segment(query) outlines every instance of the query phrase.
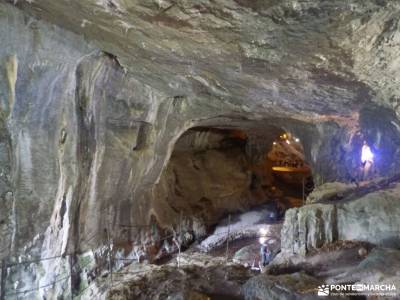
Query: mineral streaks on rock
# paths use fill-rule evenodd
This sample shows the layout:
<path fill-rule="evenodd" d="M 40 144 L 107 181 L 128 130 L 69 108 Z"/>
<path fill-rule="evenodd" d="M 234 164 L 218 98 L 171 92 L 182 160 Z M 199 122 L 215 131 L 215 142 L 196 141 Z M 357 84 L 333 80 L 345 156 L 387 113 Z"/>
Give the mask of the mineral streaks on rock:
<path fill-rule="evenodd" d="M 18 60 L 16 55 L 11 55 L 6 61 L 5 66 L 6 76 L 8 85 L 9 95 L 8 93 L 8 98 L 6 103 L 3 103 L 3 110 L 7 113 L 9 113 L 15 100 L 15 94 L 18 69 Z"/>
<path fill-rule="evenodd" d="M 61 26 L 83 34 L 100 48 L 117 56 L 122 65 L 132 72 L 137 79 L 170 95 L 177 94 L 210 96 L 238 101 L 250 98 L 249 106 L 267 107 L 271 109 L 292 112 L 300 108 L 305 112 L 325 113 L 329 111 L 346 114 L 350 108 L 366 103 L 375 94 L 381 95 L 389 105 L 394 106 L 398 96 L 395 88 L 399 71 L 394 46 L 397 40 L 395 20 L 399 10 L 398 3 L 391 1 L 380 2 L 372 1 L 295 1 L 291 0 L 258 2 L 253 4 L 248 1 L 224 1 L 220 2 L 198 1 L 101 1 L 36 1 L 32 3 L 18 2 L 17 6 L 28 12 Z"/>
<path fill-rule="evenodd" d="M 337 240 L 337 224 L 335 207 L 321 204 L 319 205 L 315 204 L 311 207 L 304 206 L 306 209 L 291 209 L 286 213 L 284 225 L 282 231 L 282 249 L 291 253 L 304 255 L 310 250 L 319 248 L 323 245 Z"/>
<path fill-rule="evenodd" d="M 11 246 L 15 249 L 22 247 L 36 235 L 45 231 L 49 223 L 57 193 L 62 194 L 68 190 L 64 185 L 65 191 L 57 191 L 59 184 L 60 168 L 58 154 L 58 136 L 63 122 L 68 122 L 72 129 L 73 119 L 70 106 L 75 94 L 75 80 L 74 71 L 80 58 L 91 51 L 89 46 L 80 45 L 81 39 L 59 29 L 52 29 L 38 21 L 25 17 L 10 6 L 1 4 L 0 9 L 1 32 L 3 43 L 0 51 L 1 71 L 0 96 L 2 100 L 2 140 L 5 147 L 2 147 L 2 160 L 12 168 L 4 169 L 3 174 L 10 182 L 11 187 L 9 189 L 13 196 L 13 218 L 8 222 L 13 228 L 13 240 Z M 72 41 L 69 45 L 62 41 L 61 36 Z M 8 193 L 7 188 L 0 193 Z M 71 143 L 67 148 L 74 147 Z"/>

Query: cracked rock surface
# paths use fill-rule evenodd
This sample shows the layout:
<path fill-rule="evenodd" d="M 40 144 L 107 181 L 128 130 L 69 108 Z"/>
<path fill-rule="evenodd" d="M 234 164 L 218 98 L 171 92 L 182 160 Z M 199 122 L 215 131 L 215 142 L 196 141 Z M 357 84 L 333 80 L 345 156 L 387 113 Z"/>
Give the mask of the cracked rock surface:
<path fill-rule="evenodd" d="M 212 153 L 226 174 L 215 176 L 227 183 L 230 170 L 243 167 L 243 160 L 254 160 L 269 149 L 276 136 L 285 130 L 299 137 L 316 185 L 334 181 L 349 183 L 360 177 L 360 149 L 365 139 L 376 154 L 372 177 L 392 175 L 398 173 L 400 160 L 399 23 L 400 5 L 397 1 L 371 0 L 330 1 L 314 0 L 251 1 L 247 0 L 196 1 L 186 0 L 70 0 L 12 1 L 0 0 L 0 257 L 14 261 L 104 250 L 111 236 L 115 245 L 130 255 L 141 253 L 154 257 L 162 246 L 163 239 L 177 233 L 182 222 L 184 230 L 191 233 L 198 224 L 191 218 L 181 219 L 177 206 L 163 191 L 175 191 L 174 184 L 165 177 L 176 165 L 186 181 L 195 182 L 196 167 L 184 169 L 172 158 L 178 139 L 191 128 L 241 129 L 247 136 L 245 151 L 240 153 L 241 162 Z M 394 219 L 399 206 L 391 190 L 363 197 L 357 202 L 342 205 L 344 211 L 336 216 L 330 204 L 313 204 L 314 209 L 298 211 L 312 227 L 303 244 L 315 246 L 326 240 L 334 240 L 335 234 L 320 215 L 337 220 L 339 236 L 364 239 L 366 231 L 374 228 L 374 242 L 386 244 L 380 237 L 380 229 L 366 222 L 352 235 L 346 231 L 355 217 L 375 215 L 381 221 L 386 213 Z M 22 288 L 46 284 L 57 275 L 64 274 L 71 262 L 67 256 L 29 267 L 11 270 L 10 278 L 24 278 Z M 226 190 L 236 189 L 235 198 L 220 200 L 217 217 L 243 206 L 239 196 L 248 183 L 249 174 L 242 169 Z M 69 290 L 69 282 L 58 285 L 53 295 Z M 382 230 L 396 232 L 398 223 L 394 221 Z M 190 209 L 195 210 L 201 198 L 190 198 Z M 200 167 L 206 174 L 211 167 L 206 164 Z M 220 210 L 225 203 L 233 204 L 225 211 Z M 201 142 L 210 145 L 214 140 L 207 138 Z M 360 209 L 365 202 L 370 211 Z"/>

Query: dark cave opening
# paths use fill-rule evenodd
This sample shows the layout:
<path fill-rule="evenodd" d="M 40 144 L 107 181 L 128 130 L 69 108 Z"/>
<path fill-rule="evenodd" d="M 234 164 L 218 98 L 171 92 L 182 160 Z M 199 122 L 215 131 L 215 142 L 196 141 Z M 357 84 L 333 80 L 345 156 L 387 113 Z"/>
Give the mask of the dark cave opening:
<path fill-rule="evenodd" d="M 224 217 L 231 213 L 243 212 L 260 205 L 267 205 L 272 212 L 270 218 L 275 221 L 282 218 L 285 211 L 289 208 L 303 205 L 305 198 L 314 186 L 312 176 L 311 169 L 305 160 L 304 150 L 300 140 L 292 134 L 283 130 L 274 130 L 274 135 L 269 131 L 264 136 L 259 133 L 255 135 L 251 128 L 195 127 L 186 131 L 177 141 L 164 174 L 164 180 L 168 183 L 167 202 L 177 212 L 181 211 L 186 215 L 198 216 L 207 226 L 214 225 Z"/>

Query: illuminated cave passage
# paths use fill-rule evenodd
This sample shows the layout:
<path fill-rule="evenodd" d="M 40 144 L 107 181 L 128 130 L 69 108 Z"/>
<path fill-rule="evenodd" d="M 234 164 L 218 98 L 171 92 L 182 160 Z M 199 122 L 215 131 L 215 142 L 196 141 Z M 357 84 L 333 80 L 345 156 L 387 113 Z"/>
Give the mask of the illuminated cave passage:
<path fill-rule="evenodd" d="M 303 150 L 300 140 L 291 134 L 279 129 L 274 129 L 272 134 L 267 128 L 267 135 L 258 129 L 257 135 L 252 132 L 255 128 L 233 129 L 210 127 L 195 127 L 187 131 L 179 138 L 174 147 L 171 157 L 156 189 L 157 193 L 156 199 L 164 198 L 167 203 L 178 215 L 181 211 L 186 217 L 194 216 L 207 226 L 213 225 L 229 213 L 239 213 L 264 204 L 271 210 L 271 214 L 267 214 L 265 218 L 274 221 L 281 219 L 286 209 L 301 206 L 306 196 L 314 188 L 310 168 L 305 161 Z"/>
<path fill-rule="evenodd" d="M 307 196 L 312 190 L 314 186 L 311 169 L 305 160 L 305 157 L 303 147 L 299 138 L 289 133 L 282 133 L 273 143 L 272 149 L 268 152 L 266 160 L 272 162 L 272 169 L 273 183 L 282 194 L 286 196 L 286 200 L 288 200 L 287 207 L 301 206 L 304 202 Z M 298 202 L 300 198 L 302 202 Z"/>

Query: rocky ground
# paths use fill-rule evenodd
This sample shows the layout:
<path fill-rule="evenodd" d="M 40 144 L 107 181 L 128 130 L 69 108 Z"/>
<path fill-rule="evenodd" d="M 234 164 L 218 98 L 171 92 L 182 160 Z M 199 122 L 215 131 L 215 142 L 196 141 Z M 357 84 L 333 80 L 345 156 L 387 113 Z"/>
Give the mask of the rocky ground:
<path fill-rule="evenodd" d="M 227 229 L 226 220 L 202 243 L 187 250 L 179 258 L 175 255 L 170 261 L 158 266 L 134 263 L 113 274 L 113 287 L 99 294 L 102 298 L 113 299 L 244 299 L 252 300 L 259 299 L 320 299 L 317 295 L 318 286 L 325 284 L 393 284 L 400 287 L 400 249 L 386 248 L 368 241 L 333 240 L 315 248 L 307 248 L 306 253 L 293 253 L 284 248 L 281 250 L 280 239 L 288 240 L 284 230 L 280 237 L 280 224 L 262 224 L 263 228 L 267 228 L 272 247 L 276 256 L 272 263 L 260 271 L 256 269 L 259 257 L 259 245 L 254 228 L 258 229 L 257 220 L 249 224 L 244 222 L 248 213 L 236 218 L 232 225 L 232 238 L 226 261 L 226 235 L 219 235 Z M 370 198 L 375 198 L 377 192 L 387 196 L 398 189 L 394 178 L 368 183 L 364 182 L 357 188 L 351 187 L 344 192 L 340 188 L 333 196 L 331 184 L 325 189 L 321 188 L 309 197 L 320 197 L 315 202 L 332 202 L 347 195 L 359 195 L 360 198 L 349 200 L 346 204 L 364 200 L 364 209 L 368 209 Z M 327 299 L 351 299 L 346 296 L 332 296 Z M 384 185 L 388 187 L 388 191 L 377 191 Z M 252 231 L 243 230 L 243 221 Z M 208 248 L 209 254 L 198 251 Z M 394 226 L 389 216 L 389 225 Z M 318 229 L 314 228 L 315 232 L 318 236 Z M 387 299 L 397 298 L 392 296 Z M 339 204 L 340 200 L 335 201 Z"/>
<path fill-rule="evenodd" d="M 109 277 L 102 282 L 104 290 L 95 294 L 94 289 L 87 297 L 97 296 L 101 299 L 183 299 L 187 300 L 206 299 L 246 299 L 250 300 L 261 299 L 320 299 L 316 294 L 318 286 L 322 284 L 356 283 L 393 284 L 398 285 L 400 276 L 400 250 L 376 247 L 369 244 L 356 242 L 337 242 L 321 249 L 304 257 L 290 258 L 284 260 L 278 257 L 271 265 L 264 269 L 262 274 L 234 261 L 226 262 L 225 257 L 217 257 L 195 252 L 183 253 L 180 257 L 180 267 L 178 268 L 176 259 L 162 266 L 144 265 L 135 263 L 113 274 L 112 288 L 109 288 Z M 347 297 L 329 297 L 326 299 L 347 299 Z"/>
<path fill-rule="evenodd" d="M 141 268 L 135 265 L 129 267 L 116 274 L 113 278 L 115 282 L 114 287 L 107 292 L 106 299 L 114 299 L 118 300 L 127 299 L 189 299 L 193 300 L 198 299 L 242 299 L 241 292 L 241 286 L 250 278 L 256 274 L 254 271 L 237 264 L 227 263 L 224 258 L 218 258 L 199 253 L 195 254 L 182 254 L 180 258 L 180 267 L 178 268 L 175 260 L 171 263 L 160 266 L 154 266 L 151 269 L 141 273 Z"/>

